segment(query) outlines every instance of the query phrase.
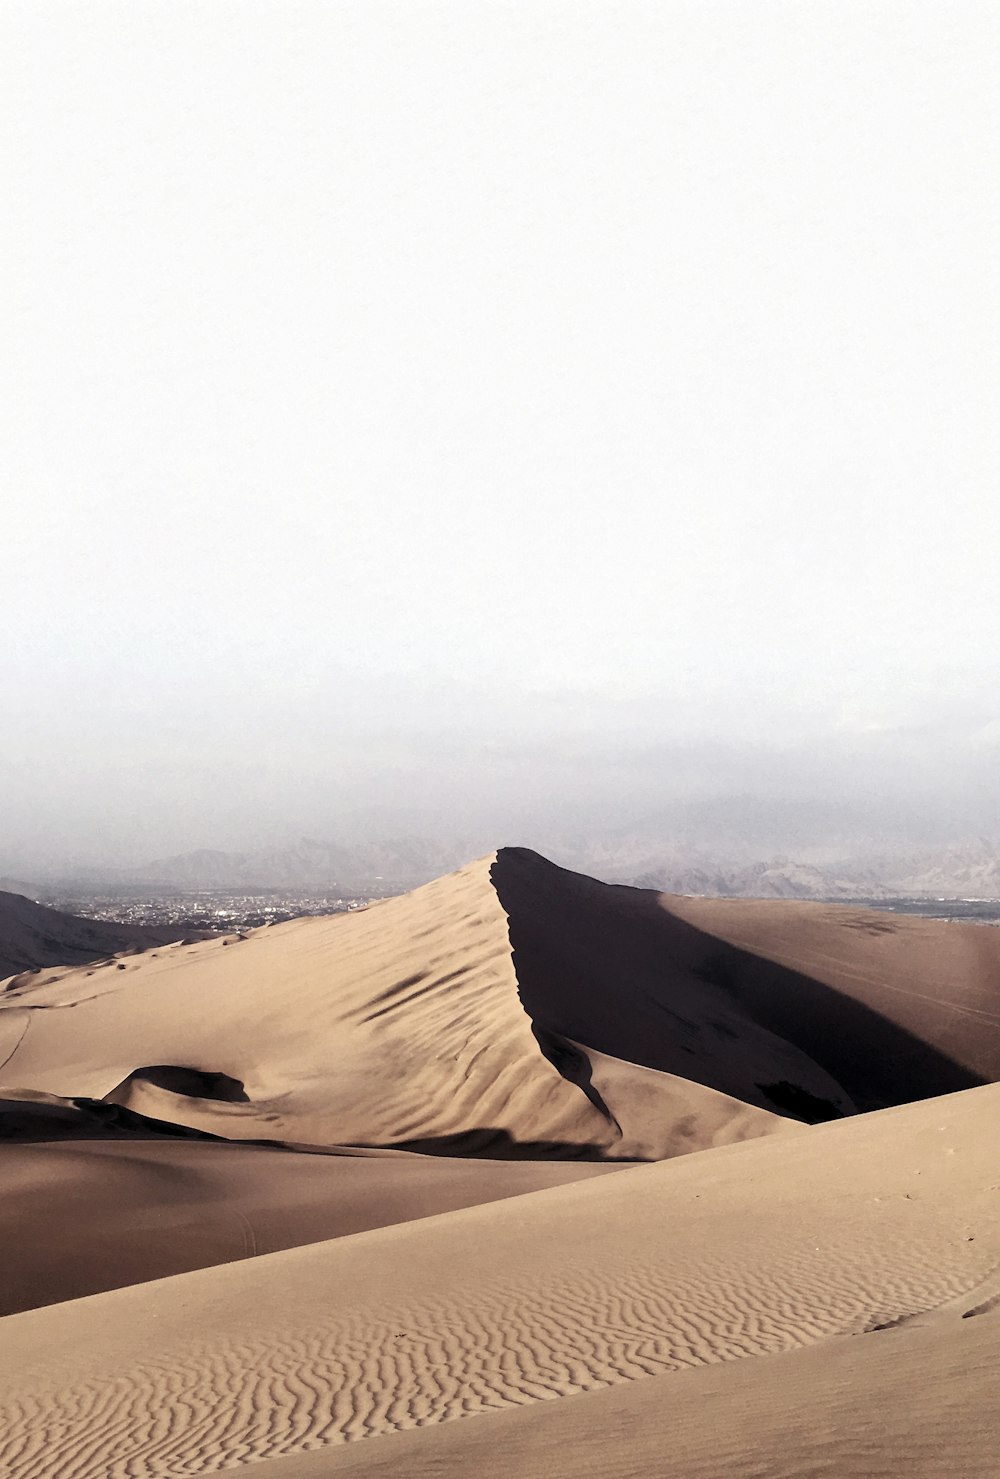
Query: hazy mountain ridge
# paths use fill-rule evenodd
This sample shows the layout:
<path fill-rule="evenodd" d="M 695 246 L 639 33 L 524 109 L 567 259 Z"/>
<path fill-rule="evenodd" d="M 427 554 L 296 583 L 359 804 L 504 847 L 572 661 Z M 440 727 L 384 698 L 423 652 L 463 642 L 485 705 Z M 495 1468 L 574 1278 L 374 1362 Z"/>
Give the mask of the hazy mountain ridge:
<path fill-rule="evenodd" d="M 1000 898 L 1000 844 L 984 837 L 939 848 L 877 855 L 868 851 L 822 863 L 784 854 L 751 862 L 666 844 L 659 848 L 638 836 L 590 841 L 575 840 L 553 850 L 565 864 L 611 881 L 676 893 L 714 896 L 813 899 L 908 897 Z M 357 844 L 337 844 L 303 840 L 294 846 L 239 853 L 200 851 L 153 863 L 141 871 L 141 878 L 181 888 L 268 887 L 320 888 L 335 885 L 346 890 L 409 888 L 463 864 L 475 846 L 466 840 L 411 839 Z"/>
<path fill-rule="evenodd" d="M 891 897 L 910 890 L 892 887 L 865 869 L 842 873 L 788 860 L 778 859 L 735 868 L 680 870 L 653 868 L 628 880 L 633 885 L 677 894 L 731 897 L 829 900 L 834 899 Z"/>
<path fill-rule="evenodd" d="M 563 865 L 605 880 L 679 894 L 730 897 L 826 899 L 905 897 L 1000 900 L 1000 837 L 980 836 L 914 846 L 874 835 L 809 836 L 807 832 L 781 840 L 779 827 L 771 836 L 737 807 L 737 826 L 730 835 L 707 819 L 704 838 L 683 821 L 676 831 L 645 825 L 613 832 L 549 832 L 531 841 Z M 95 869 L 72 877 L 82 887 L 108 886 L 127 891 L 295 890 L 362 895 L 405 891 L 459 867 L 491 846 L 491 838 L 470 834 L 461 836 L 410 835 L 369 840 L 323 841 L 304 837 L 291 844 L 236 851 L 202 849 L 159 859 L 137 868 Z M 0 887 L 40 899 L 67 877 Z"/>
<path fill-rule="evenodd" d="M 462 840 L 444 843 L 431 839 L 415 838 L 347 844 L 303 839 L 292 845 L 237 852 L 202 850 L 157 860 L 130 874 L 132 880 L 193 889 L 245 887 L 278 888 L 338 888 L 361 891 L 379 884 L 402 887 L 415 886 L 459 866 L 481 848 Z"/>

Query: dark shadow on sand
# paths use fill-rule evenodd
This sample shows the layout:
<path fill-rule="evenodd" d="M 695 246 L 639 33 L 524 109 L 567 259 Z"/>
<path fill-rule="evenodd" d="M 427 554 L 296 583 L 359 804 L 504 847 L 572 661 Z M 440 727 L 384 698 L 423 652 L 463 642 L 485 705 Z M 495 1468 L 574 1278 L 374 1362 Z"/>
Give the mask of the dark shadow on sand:
<path fill-rule="evenodd" d="M 547 1160 L 632 1164 L 638 1163 L 635 1157 L 619 1158 L 603 1154 L 593 1146 L 557 1141 L 518 1141 L 505 1129 L 487 1126 L 463 1133 L 396 1142 L 383 1148 L 423 1155 L 467 1159 L 506 1160 Z"/>
<path fill-rule="evenodd" d="M 869 1007 L 806 975 L 732 946 L 671 914 L 654 891 L 606 884 L 561 869 L 525 848 L 502 848 L 492 869 L 492 881 L 506 913 L 522 1004 L 536 1027 L 574 1040 L 603 1053 L 703 1083 L 722 1092 L 734 1094 L 732 1064 L 740 1049 L 732 1019 L 711 1023 L 713 1001 L 731 1004 L 739 1013 L 801 1051 L 839 1084 L 858 1110 L 869 1111 L 979 1086 L 990 1081 Z M 762 1062 L 757 1072 L 749 1065 L 751 1100 L 810 1123 L 851 1112 L 851 1107 L 772 1074 Z M 702 1052 L 706 1019 L 718 1037 L 719 1052 Z M 731 1041 L 729 1060 L 721 1039 Z"/>

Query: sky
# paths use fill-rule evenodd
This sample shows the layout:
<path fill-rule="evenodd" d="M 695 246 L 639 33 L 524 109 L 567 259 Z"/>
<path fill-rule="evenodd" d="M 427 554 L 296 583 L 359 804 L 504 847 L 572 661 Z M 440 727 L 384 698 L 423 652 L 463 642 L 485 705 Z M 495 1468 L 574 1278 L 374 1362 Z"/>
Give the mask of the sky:
<path fill-rule="evenodd" d="M 59 865 L 362 831 L 498 829 L 497 841 L 531 841 L 533 826 L 631 824 L 664 804 L 730 795 L 870 809 L 879 801 L 953 831 L 1000 831 L 1000 443 L 998 7 L 969 0 L 601 0 L 320 0 L 5 0 L 1 51 L 3 400 L 0 867 Z"/>

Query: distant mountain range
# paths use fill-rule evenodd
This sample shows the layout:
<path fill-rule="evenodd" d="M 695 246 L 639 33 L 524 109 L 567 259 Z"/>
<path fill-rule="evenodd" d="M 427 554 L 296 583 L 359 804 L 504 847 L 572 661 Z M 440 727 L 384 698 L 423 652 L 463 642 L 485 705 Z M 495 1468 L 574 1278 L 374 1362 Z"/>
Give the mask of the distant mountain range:
<path fill-rule="evenodd" d="M 693 896 L 824 899 L 907 897 L 1000 900 L 1000 838 L 971 838 L 939 847 L 887 848 L 872 840 L 841 848 L 802 845 L 800 849 L 748 856 L 748 847 L 700 846 L 686 838 L 662 840 L 639 830 L 612 836 L 546 838 L 541 845 L 563 865 L 604 880 Z M 123 891 L 276 890 L 361 896 L 403 892 L 439 876 L 493 850 L 497 839 L 470 836 L 446 839 L 412 837 L 356 843 L 327 842 L 304 838 L 290 845 L 237 852 L 200 850 L 160 859 L 138 869 L 76 877 L 72 882 L 84 890 L 107 886 Z M 0 882 L 0 888 L 37 897 L 52 896 L 52 888 Z"/>
<path fill-rule="evenodd" d="M 1000 846 L 981 840 L 963 845 L 909 854 L 845 859 L 824 867 L 785 858 L 734 867 L 679 869 L 669 863 L 647 869 L 629 881 L 668 892 L 738 897 L 823 899 L 904 897 L 1000 900 Z"/>
<path fill-rule="evenodd" d="M 781 859 L 734 867 L 678 869 L 674 867 L 653 868 L 627 880 L 636 886 L 656 889 L 662 892 L 697 896 L 828 900 L 842 898 L 863 898 L 874 899 L 909 894 L 909 890 L 890 887 L 868 871 L 835 871 Z"/>
<path fill-rule="evenodd" d="M 940 848 L 874 854 L 871 850 L 822 861 L 784 856 L 756 861 L 706 856 L 695 850 L 668 843 L 658 847 L 645 838 L 630 836 L 616 839 L 574 840 L 554 849 L 565 864 L 607 880 L 682 894 L 816 899 L 900 897 L 1000 899 L 1000 843 L 982 837 Z M 348 845 L 304 839 L 292 846 L 243 852 L 199 851 L 156 861 L 134 875 L 134 880 L 180 889 L 276 888 L 314 890 L 336 889 L 346 893 L 402 891 L 438 876 L 491 849 L 484 839 L 439 840 L 405 839 Z"/>
<path fill-rule="evenodd" d="M 441 875 L 489 850 L 489 844 L 406 839 L 348 845 L 304 839 L 290 846 L 241 852 L 201 850 L 155 861 L 132 874 L 133 880 L 188 890 L 241 888 L 325 890 L 359 893 L 407 889 Z"/>

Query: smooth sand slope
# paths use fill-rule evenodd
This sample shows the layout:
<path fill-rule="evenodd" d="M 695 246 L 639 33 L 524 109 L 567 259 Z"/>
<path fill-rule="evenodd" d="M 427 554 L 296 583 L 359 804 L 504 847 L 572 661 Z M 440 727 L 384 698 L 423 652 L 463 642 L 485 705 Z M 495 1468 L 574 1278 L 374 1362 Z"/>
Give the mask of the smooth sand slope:
<path fill-rule="evenodd" d="M 487 1161 L 416 1156 L 392 1152 L 368 1156 L 309 1154 L 252 1145 L 169 1139 L 145 1133 L 106 1138 L 76 1137 L 0 1144 L 0 1315 L 209 1266 L 427 1216 L 619 1170 L 614 1163 Z"/>
<path fill-rule="evenodd" d="M 941 1448 L 913 1462 L 913 1443 L 966 1443 L 967 1473 L 982 1473 L 983 1444 L 998 1437 L 994 1403 L 984 1403 L 984 1364 L 997 1354 L 992 1309 L 1000 1296 L 1000 1188 L 995 1135 L 1000 1089 L 990 1087 L 785 1135 L 764 1138 L 495 1203 L 7 1317 L 0 1346 L 0 1462 L 15 1479 L 132 1479 L 210 1473 L 263 1460 L 293 1461 L 324 1444 L 376 1465 L 374 1472 L 443 1474 L 496 1473 L 505 1433 L 512 1434 L 508 1472 L 569 1474 L 587 1432 L 604 1435 L 585 1460 L 594 1473 L 724 1473 L 711 1455 L 738 1449 L 738 1474 L 926 1474 L 943 1472 Z M 866 1380 L 907 1401 L 919 1421 L 896 1468 L 871 1429 L 877 1403 Z M 853 1389 L 866 1400 L 842 1463 L 828 1417 L 845 1410 Z M 696 1388 L 697 1368 L 728 1361 L 748 1367 L 747 1385 Z M 812 1468 L 782 1469 L 780 1444 L 791 1427 L 820 1453 Z M 819 1399 L 817 1431 L 789 1399 L 798 1381 Z M 906 1384 L 925 1353 L 942 1392 Z M 426 1431 L 409 1442 L 393 1433 L 452 1425 L 457 1451 Z M 625 1409 L 595 1407 L 608 1387 L 629 1388 Z M 326 1472 L 314 1458 L 309 1469 L 275 1466 L 275 1479 Z M 919 1325 L 937 1310 L 942 1336 L 922 1335 Z M 807 1349 L 828 1343 L 829 1367 L 816 1366 Z M 641 1463 L 661 1442 L 668 1446 L 660 1469 Z M 718 1395 L 733 1390 L 736 1408 L 723 1422 Z M 948 1417 L 967 1418 L 975 1431 L 952 1435 Z M 674 1438 L 691 1467 L 670 1468 Z M 896 1351 L 906 1352 L 901 1380 L 888 1369 Z M 929 1343 L 913 1354 L 908 1330 Z"/>
<path fill-rule="evenodd" d="M 0 980 L 21 971 L 32 972 L 47 966 L 89 962 L 125 951 L 142 950 L 178 938 L 176 930 L 85 919 L 44 906 L 18 894 L 0 891 Z"/>

